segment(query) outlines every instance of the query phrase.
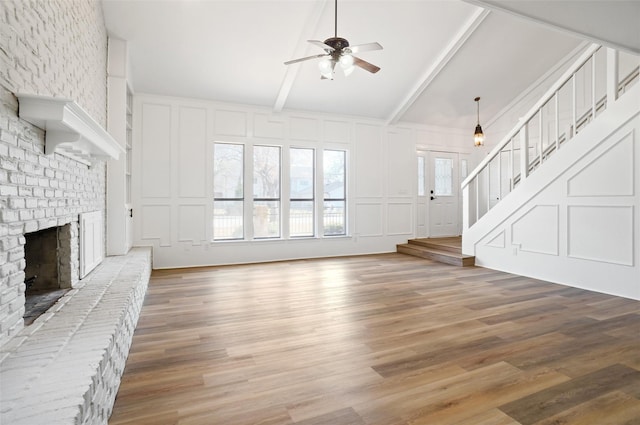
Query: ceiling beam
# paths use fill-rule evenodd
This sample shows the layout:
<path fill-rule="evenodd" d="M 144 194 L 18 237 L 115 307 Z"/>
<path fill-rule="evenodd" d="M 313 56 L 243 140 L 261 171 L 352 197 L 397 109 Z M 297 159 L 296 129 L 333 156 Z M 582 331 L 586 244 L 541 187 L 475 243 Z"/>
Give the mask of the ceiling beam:
<path fill-rule="evenodd" d="M 312 10 L 303 26 L 302 32 L 298 38 L 298 42 L 291 56 L 292 59 L 306 56 L 310 44 L 306 41 L 311 38 L 317 33 L 319 24 L 322 17 L 328 1 L 324 0 L 317 0 L 313 6 Z M 284 65 L 285 74 L 281 85 L 273 108 L 274 112 L 281 112 L 286 102 L 292 87 L 297 77 L 300 68 L 300 64 L 294 64 L 286 66 Z"/>
<path fill-rule="evenodd" d="M 445 48 L 434 62 L 432 66 L 427 70 L 419 81 L 405 97 L 403 101 L 398 105 L 387 120 L 388 125 L 396 124 L 417 99 L 426 89 L 447 64 L 450 61 L 487 16 L 489 15 L 490 11 L 478 8 Z"/>

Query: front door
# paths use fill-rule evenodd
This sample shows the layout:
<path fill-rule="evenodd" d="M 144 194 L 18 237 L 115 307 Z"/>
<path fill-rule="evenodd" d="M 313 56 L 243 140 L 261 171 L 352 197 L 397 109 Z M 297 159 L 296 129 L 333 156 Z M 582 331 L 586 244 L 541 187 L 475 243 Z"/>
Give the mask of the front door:
<path fill-rule="evenodd" d="M 427 195 L 429 200 L 429 237 L 435 237 L 456 236 L 460 234 L 459 227 L 459 188 L 458 153 L 430 151 L 429 156 L 429 190 Z"/>

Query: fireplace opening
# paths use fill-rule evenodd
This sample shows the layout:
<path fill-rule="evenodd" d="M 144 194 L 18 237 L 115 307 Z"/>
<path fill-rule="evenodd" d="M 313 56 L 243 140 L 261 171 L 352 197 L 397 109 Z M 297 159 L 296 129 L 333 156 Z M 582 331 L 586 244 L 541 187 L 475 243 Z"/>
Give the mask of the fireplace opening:
<path fill-rule="evenodd" d="M 25 306 L 24 323 L 27 327 L 38 317 L 45 312 L 61 298 L 71 288 L 62 277 L 61 268 L 64 268 L 65 262 L 70 262 L 69 249 L 65 249 L 65 234 L 69 232 L 66 226 L 54 227 L 31 233 L 25 234 L 25 297 Z"/>

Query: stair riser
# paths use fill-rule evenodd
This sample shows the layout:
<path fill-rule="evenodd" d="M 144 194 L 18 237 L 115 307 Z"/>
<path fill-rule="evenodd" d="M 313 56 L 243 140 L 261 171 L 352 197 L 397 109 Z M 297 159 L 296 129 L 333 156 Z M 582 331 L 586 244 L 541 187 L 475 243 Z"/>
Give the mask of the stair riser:
<path fill-rule="evenodd" d="M 418 257 L 432 260 L 452 265 L 461 267 L 466 266 L 474 266 L 474 257 L 463 258 L 459 258 L 447 255 L 447 252 L 437 253 L 425 251 L 419 249 L 415 249 L 406 245 L 397 245 L 397 252 Z"/>
<path fill-rule="evenodd" d="M 431 249 L 450 252 L 453 253 L 461 253 L 461 248 L 459 247 L 443 245 L 437 243 L 427 242 L 420 240 L 409 240 L 408 243 L 413 245 L 422 246 Z"/>

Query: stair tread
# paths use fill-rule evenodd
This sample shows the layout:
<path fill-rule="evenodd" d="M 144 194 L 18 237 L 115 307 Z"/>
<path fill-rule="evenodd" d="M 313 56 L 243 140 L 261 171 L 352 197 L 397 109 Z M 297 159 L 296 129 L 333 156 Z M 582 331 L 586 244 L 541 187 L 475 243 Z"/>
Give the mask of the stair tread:
<path fill-rule="evenodd" d="M 398 247 L 403 247 L 414 250 L 423 252 L 427 252 L 445 255 L 457 258 L 473 258 L 473 256 L 469 256 L 458 252 L 453 252 L 436 248 L 424 246 L 417 244 L 407 243 L 405 244 L 398 244 Z"/>
<path fill-rule="evenodd" d="M 412 239 L 408 241 L 409 244 L 414 245 L 428 247 L 434 249 L 439 249 L 450 252 L 461 252 L 461 241 L 459 237 L 457 238 L 428 238 Z"/>

